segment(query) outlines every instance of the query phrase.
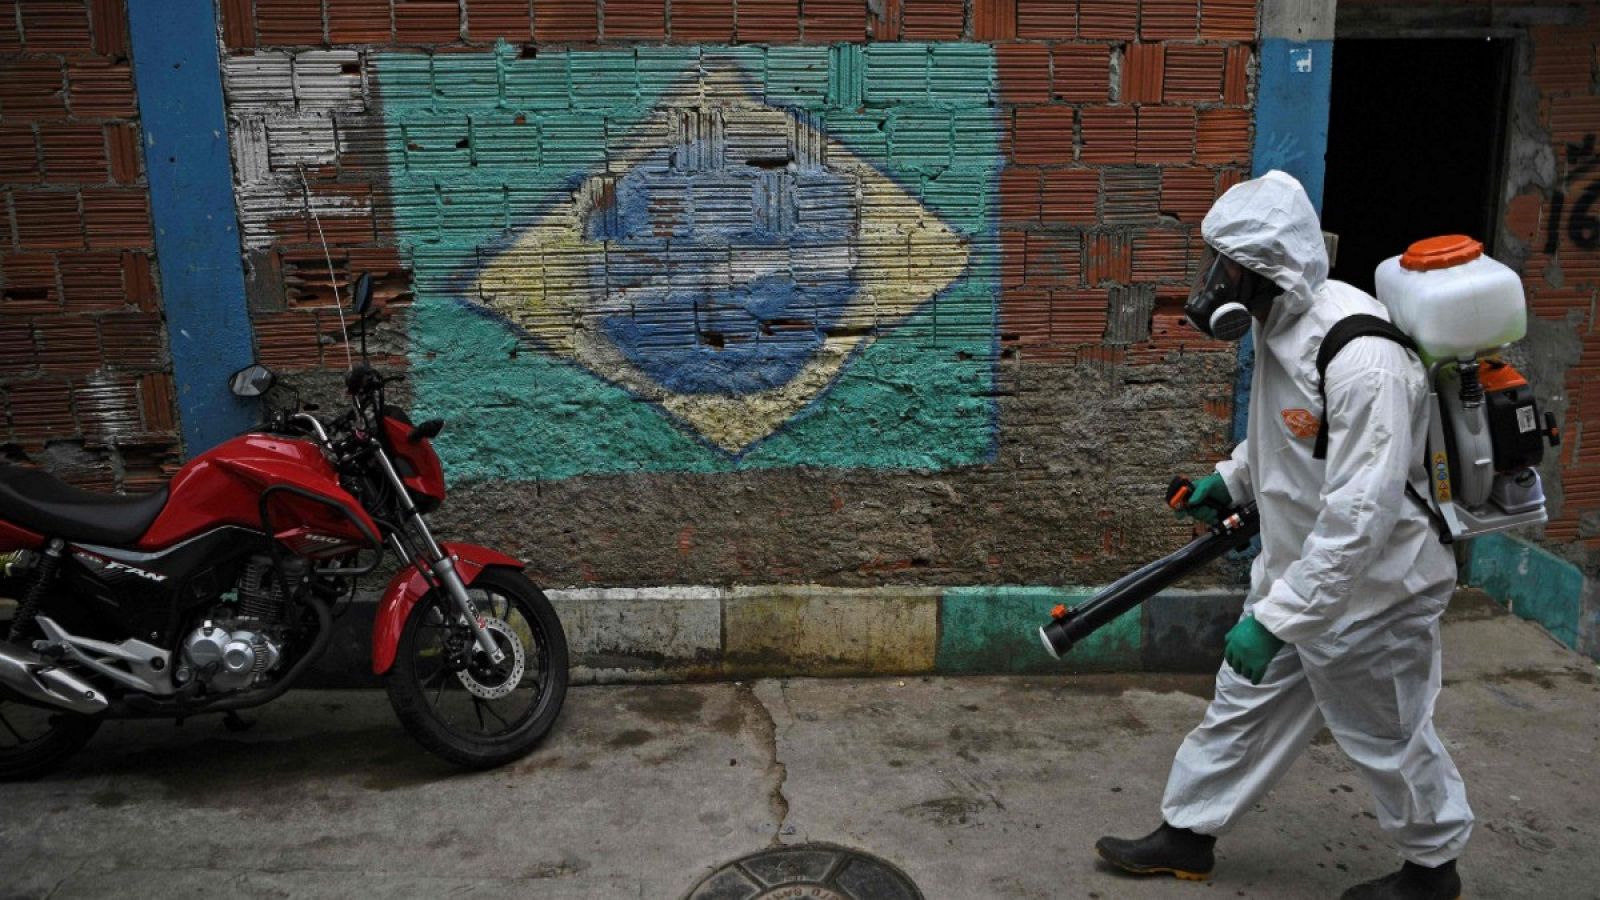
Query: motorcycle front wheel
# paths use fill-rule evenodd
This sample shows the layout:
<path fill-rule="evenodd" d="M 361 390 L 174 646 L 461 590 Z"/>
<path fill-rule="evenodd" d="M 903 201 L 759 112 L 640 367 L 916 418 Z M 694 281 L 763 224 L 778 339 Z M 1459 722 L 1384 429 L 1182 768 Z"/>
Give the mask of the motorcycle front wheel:
<path fill-rule="evenodd" d="M 98 729 L 101 720 L 61 710 L 40 707 L 13 699 L 0 688 L 0 782 L 30 779 L 48 773 L 87 744 Z M 0 641 L 9 633 L 11 622 L 8 618 L 0 621 Z"/>
<path fill-rule="evenodd" d="M 416 603 L 402 629 L 396 661 L 384 680 L 391 704 L 406 730 L 430 752 L 456 765 L 474 769 L 490 769 L 528 755 L 554 724 L 563 703 L 569 678 L 567 645 L 560 622 L 544 593 L 519 572 L 493 568 L 482 572 L 467 590 L 478 615 L 505 658 L 496 664 L 477 646 L 473 632 L 450 598 L 435 590 Z"/>

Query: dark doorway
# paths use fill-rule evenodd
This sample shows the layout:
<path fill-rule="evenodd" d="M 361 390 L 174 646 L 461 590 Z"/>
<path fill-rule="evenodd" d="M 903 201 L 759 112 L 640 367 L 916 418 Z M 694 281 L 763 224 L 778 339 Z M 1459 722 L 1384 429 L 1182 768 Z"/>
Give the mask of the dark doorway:
<path fill-rule="evenodd" d="M 1508 39 L 1348 39 L 1335 42 L 1323 218 L 1323 228 L 1340 236 L 1333 276 L 1371 293 L 1376 265 L 1419 239 L 1442 234 L 1467 234 L 1481 241 L 1491 253 L 1498 217 L 1512 41 Z"/>

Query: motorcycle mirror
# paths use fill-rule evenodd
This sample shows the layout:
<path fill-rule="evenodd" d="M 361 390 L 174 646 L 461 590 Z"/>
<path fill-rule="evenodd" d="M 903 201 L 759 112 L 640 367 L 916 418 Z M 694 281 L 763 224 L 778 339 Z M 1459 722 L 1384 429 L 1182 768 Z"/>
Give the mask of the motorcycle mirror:
<path fill-rule="evenodd" d="M 271 370 L 259 364 L 254 364 L 238 371 L 230 377 L 230 390 L 236 396 L 243 398 L 253 398 L 262 396 L 276 383 L 276 376 Z"/>
<path fill-rule="evenodd" d="M 372 278 L 370 273 L 363 273 L 357 279 L 352 292 L 352 311 L 358 318 L 365 318 L 372 310 Z"/>

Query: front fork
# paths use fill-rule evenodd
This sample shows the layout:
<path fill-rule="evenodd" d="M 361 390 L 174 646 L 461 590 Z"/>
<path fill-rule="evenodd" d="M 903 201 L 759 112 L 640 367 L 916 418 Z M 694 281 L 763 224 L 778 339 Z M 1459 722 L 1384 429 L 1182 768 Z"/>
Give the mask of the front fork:
<path fill-rule="evenodd" d="M 504 662 L 505 654 L 496 643 L 488 629 L 484 626 L 451 557 L 440 548 L 413 502 L 407 489 L 383 449 L 375 448 L 375 454 L 388 480 L 396 492 L 406 521 L 423 542 L 424 554 L 431 576 L 450 598 L 472 631 L 477 645 L 494 664 Z M 402 558 L 414 559 L 396 535 L 390 535 L 390 541 Z"/>

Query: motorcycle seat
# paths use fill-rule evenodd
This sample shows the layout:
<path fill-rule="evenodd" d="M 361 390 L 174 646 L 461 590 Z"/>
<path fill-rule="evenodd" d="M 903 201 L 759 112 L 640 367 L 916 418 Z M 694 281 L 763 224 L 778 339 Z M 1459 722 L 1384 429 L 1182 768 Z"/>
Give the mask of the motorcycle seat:
<path fill-rule="evenodd" d="M 166 487 L 152 493 L 133 495 L 114 495 L 78 489 L 41 470 L 0 464 L 0 518 L 44 535 L 72 541 L 111 545 L 126 544 L 137 540 L 157 518 L 167 502 L 168 492 Z"/>

